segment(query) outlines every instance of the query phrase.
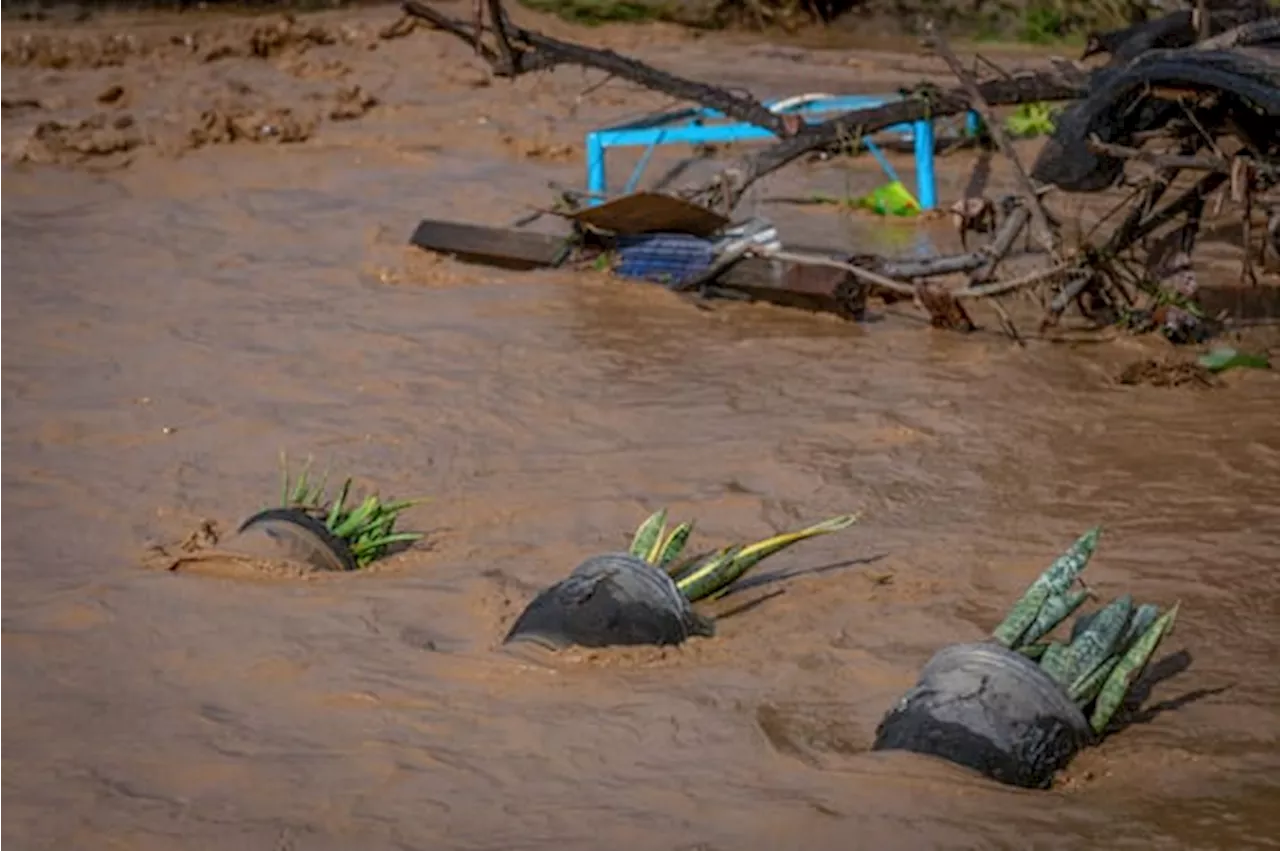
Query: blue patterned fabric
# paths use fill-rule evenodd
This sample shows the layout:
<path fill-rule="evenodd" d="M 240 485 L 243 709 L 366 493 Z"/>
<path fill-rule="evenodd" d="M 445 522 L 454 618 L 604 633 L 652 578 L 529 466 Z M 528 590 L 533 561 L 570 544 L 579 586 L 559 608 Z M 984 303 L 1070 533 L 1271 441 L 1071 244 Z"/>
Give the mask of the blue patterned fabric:
<path fill-rule="evenodd" d="M 671 285 L 678 284 L 702 273 L 712 265 L 715 259 L 714 243 L 710 240 L 686 234 L 674 233 L 653 233 L 617 237 L 619 262 L 614 271 L 621 276 Z"/>

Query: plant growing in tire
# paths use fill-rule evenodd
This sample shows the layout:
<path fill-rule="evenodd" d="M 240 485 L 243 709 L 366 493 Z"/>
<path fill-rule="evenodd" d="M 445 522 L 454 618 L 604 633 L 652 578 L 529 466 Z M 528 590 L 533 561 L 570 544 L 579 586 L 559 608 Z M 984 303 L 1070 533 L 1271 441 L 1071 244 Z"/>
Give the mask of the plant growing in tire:
<path fill-rule="evenodd" d="M 328 496 L 328 472 L 316 480 L 311 478 L 311 462 L 309 458 L 295 479 L 291 479 L 287 458 L 281 454 L 282 480 L 279 505 L 262 510 L 246 519 L 236 531 L 239 536 L 262 535 L 295 557 L 317 569 L 349 571 L 364 569 L 396 548 L 423 539 L 423 533 L 398 531 L 395 527 L 401 513 L 423 499 L 384 501 L 375 493 L 352 501 L 353 478 L 344 479 L 335 497 Z"/>
<path fill-rule="evenodd" d="M 1080 579 L 1096 548 L 1102 530 L 1098 526 L 1085 533 L 1028 588 L 987 642 L 944 647 L 923 668 L 916 685 L 885 715 L 877 729 L 874 750 L 906 750 L 947 759 L 1007 784 L 1040 789 L 1083 748 L 1100 742 L 1132 687 L 1175 622 L 1178 604 L 1163 612 L 1154 604 L 1135 605 L 1132 596 L 1125 594 L 1100 609 L 1079 615 L 1066 637 L 1055 639 L 1049 636 L 1093 595 Z"/>
<path fill-rule="evenodd" d="M 567 578 L 547 588 L 531 601 L 510 629 L 503 643 L 532 642 L 557 651 L 570 646 L 677 645 L 694 636 L 711 637 L 715 631 L 714 619 L 694 610 L 693 603 L 721 598 L 759 562 L 801 541 L 846 529 L 858 521 L 859 515 L 841 515 L 797 531 L 785 533 L 750 544 L 731 546 L 690 556 L 683 555 L 694 528 L 693 522 L 683 523 L 668 531 L 665 508 L 648 517 L 637 529 L 627 552 L 596 555 L 581 563 Z"/>

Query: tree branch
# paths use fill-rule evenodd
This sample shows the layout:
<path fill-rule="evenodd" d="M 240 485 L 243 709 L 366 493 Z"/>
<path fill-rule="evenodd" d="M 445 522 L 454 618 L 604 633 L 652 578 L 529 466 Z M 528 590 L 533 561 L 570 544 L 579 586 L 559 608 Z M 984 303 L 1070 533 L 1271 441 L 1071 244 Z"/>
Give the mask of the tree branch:
<path fill-rule="evenodd" d="M 971 107 L 979 112 L 986 123 L 988 131 L 1001 151 L 1013 166 L 1024 204 L 1030 213 L 1034 227 L 1039 232 L 1036 236 L 1046 250 L 1055 255 L 1058 249 L 1058 237 L 1024 168 L 1004 129 L 1000 124 L 972 76 L 963 66 L 949 45 L 944 35 L 936 30 L 933 22 L 929 22 L 926 31 L 934 51 L 943 58 L 968 95 Z"/>
<path fill-rule="evenodd" d="M 476 49 L 500 76 L 515 76 L 564 64 L 593 68 L 658 91 L 717 110 L 728 116 L 763 128 L 781 137 L 788 136 L 794 126 L 782 115 L 771 111 L 758 100 L 674 75 L 610 50 L 591 48 L 563 41 L 511 24 L 499 0 L 487 0 L 500 53 L 482 42 L 482 32 L 463 22 L 452 19 L 416 0 L 406 0 L 402 6 L 406 14 L 425 21 L 454 36 Z"/>
<path fill-rule="evenodd" d="M 706 186 L 691 191 L 687 196 L 724 209 L 732 209 L 748 188 L 757 181 L 808 153 L 841 146 L 851 138 L 860 138 L 897 124 L 958 114 L 970 109 L 972 99 L 964 88 L 942 91 L 935 90 L 916 91 L 901 100 L 842 114 L 822 123 L 808 126 L 793 136 L 746 157 L 724 170 Z M 1006 105 L 1028 102 L 1076 99 L 1087 92 L 1087 76 L 1080 69 L 1056 67 L 1051 69 L 998 78 L 979 84 L 978 90 L 989 105 Z"/>

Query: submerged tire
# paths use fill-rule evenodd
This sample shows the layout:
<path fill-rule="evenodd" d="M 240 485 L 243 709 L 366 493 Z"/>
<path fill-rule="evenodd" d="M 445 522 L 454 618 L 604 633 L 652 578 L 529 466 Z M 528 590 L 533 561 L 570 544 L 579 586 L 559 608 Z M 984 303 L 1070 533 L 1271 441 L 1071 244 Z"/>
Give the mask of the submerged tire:
<path fill-rule="evenodd" d="M 1123 173 L 1124 160 L 1091 151 L 1089 139 L 1095 133 L 1102 142 L 1131 146 L 1135 133 L 1160 128 L 1186 113 L 1176 103 L 1151 94 L 1162 87 L 1216 94 L 1240 123 L 1248 144 L 1263 153 L 1275 148 L 1280 139 L 1280 61 L 1243 50 L 1183 50 L 1151 50 L 1127 65 L 1099 70 L 1091 79 L 1089 96 L 1067 108 L 1030 169 L 1032 178 L 1070 192 L 1096 192 L 1111 187 Z"/>
<path fill-rule="evenodd" d="M 539 593 L 520 615 L 503 642 L 529 641 L 554 649 L 561 649 L 574 645 L 589 647 L 637 645 L 678 645 L 692 636 L 710 636 L 715 633 L 712 620 L 693 611 L 689 602 L 665 572 L 643 560 L 624 553 L 593 556 L 581 564 L 565 579 Z"/>
<path fill-rule="evenodd" d="M 1025 788 L 1047 788 L 1055 774 L 1095 738 L 1085 717 L 1059 686 L 1033 662 L 1021 654 L 989 642 L 945 647 L 923 667 L 917 683 L 883 719 L 877 729 L 873 750 L 904 750 L 940 758 L 972 769 L 998 782 Z"/>
<path fill-rule="evenodd" d="M 355 571 L 359 566 L 347 545 L 328 530 L 324 523 L 302 510 L 293 508 L 275 508 L 262 511 L 245 520 L 237 530 L 235 537 L 227 542 L 226 549 L 271 559 L 281 559 L 307 565 L 318 571 Z"/>

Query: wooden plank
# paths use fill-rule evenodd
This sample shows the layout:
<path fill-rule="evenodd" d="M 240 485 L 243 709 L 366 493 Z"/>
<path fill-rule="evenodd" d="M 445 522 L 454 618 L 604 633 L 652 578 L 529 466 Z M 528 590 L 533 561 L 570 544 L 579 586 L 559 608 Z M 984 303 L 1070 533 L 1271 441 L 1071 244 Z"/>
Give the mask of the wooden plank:
<path fill-rule="evenodd" d="M 752 257 L 735 263 L 715 281 L 714 286 L 739 292 L 752 299 L 785 306 L 834 313 L 851 318 L 859 317 L 865 300 L 865 288 L 857 287 L 850 274 L 840 269 Z M 448 254 L 465 261 L 511 270 L 528 270 L 554 267 L 559 263 L 569 237 L 530 232 L 516 229 L 426 219 L 419 224 L 410 242 L 425 250 Z M 797 247 L 796 251 L 838 257 L 840 253 L 833 250 Z"/>
<path fill-rule="evenodd" d="M 426 250 L 452 255 L 462 260 L 506 269 L 523 270 L 552 267 L 562 263 L 569 235 L 560 236 L 507 228 L 429 219 L 420 222 L 410 239 L 411 244 Z"/>
<path fill-rule="evenodd" d="M 781 306 L 833 313 L 849 319 L 859 319 L 865 309 L 866 288 L 858 285 L 849 272 L 840 269 L 753 257 L 742 260 L 720 276 L 714 285 L 741 293 L 753 299 Z M 818 249 L 804 249 L 806 253 L 821 253 L 833 257 L 839 256 L 834 251 Z"/>

